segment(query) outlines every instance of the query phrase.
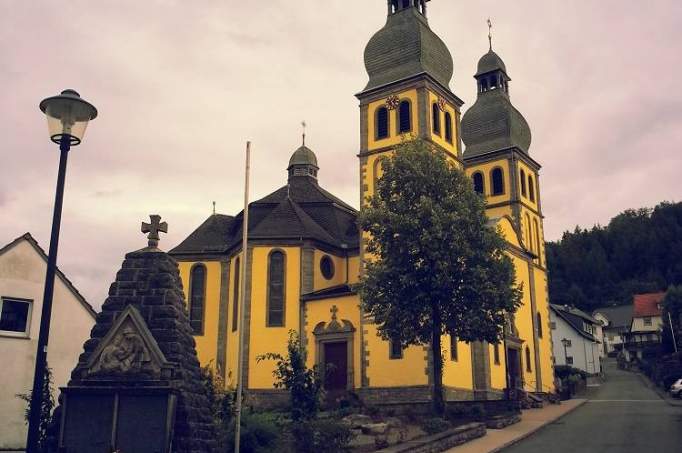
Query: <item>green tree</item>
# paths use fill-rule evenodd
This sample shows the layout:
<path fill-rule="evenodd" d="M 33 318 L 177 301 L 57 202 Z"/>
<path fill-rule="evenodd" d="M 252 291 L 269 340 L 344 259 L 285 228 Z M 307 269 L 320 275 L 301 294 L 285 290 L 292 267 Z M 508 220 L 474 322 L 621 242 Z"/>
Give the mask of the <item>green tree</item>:
<path fill-rule="evenodd" d="M 663 303 L 663 341 L 664 345 L 668 346 L 669 352 L 674 352 L 673 337 L 672 333 L 674 332 L 675 339 L 679 351 L 682 351 L 682 286 L 670 286 L 667 291 Z M 672 324 L 672 332 L 671 329 L 671 322 Z"/>
<path fill-rule="evenodd" d="M 375 193 L 361 212 L 359 222 L 363 230 L 370 234 L 365 249 L 375 258 L 366 262 L 359 288 L 365 311 L 373 317 L 383 339 L 398 339 L 404 345 L 430 345 L 434 359 L 431 364 L 434 381 L 432 398 L 435 412 L 440 415 L 444 412 L 442 385 L 443 358 L 441 348 L 441 336 L 450 334 L 465 342 L 479 341 L 498 342 L 502 337 L 506 313 L 514 312 L 520 303 L 521 291 L 516 285 L 513 265 L 505 252 L 505 241 L 498 232 L 488 225 L 483 199 L 475 192 L 469 179 L 440 153 L 421 140 L 402 143 L 391 159 L 384 160 L 382 177 L 378 180 Z"/>

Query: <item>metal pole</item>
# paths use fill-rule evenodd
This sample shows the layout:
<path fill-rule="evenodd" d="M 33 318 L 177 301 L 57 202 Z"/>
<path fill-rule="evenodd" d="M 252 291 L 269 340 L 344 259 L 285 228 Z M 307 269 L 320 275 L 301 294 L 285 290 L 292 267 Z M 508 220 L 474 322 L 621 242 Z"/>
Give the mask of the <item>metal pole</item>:
<path fill-rule="evenodd" d="M 63 200 L 68 153 L 70 149 L 70 136 L 64 134 L 60 142 L 60 159 L 51 234 L 47 267 L 44 289 L 43 301 L 36 357 L 33 385 L 31 396 L 27 441 L 27 453 L 39 453 L 41 413 L 43 402 L 43 390 L 47 357 L 55 275 Z"/>
<path fill-rule="evenodd" d="M 675 353 L 679 352 L 678 351 L 678 349 L 676 341 L 675 334 L 672 322 L 672 320 L 670 312 L 668 312 L 669 324 L 670 325 L 673 342 Z"/>
<path fill-rule="evenodd" d="M 242 253 L 241 289 L 240 293 L 239 308 L 240 317 L 239 324 L 239 349 L 237 369 L 238 377 L 238 381 L 236 398 L 235 419 L 235 453 L 240 453 L 240 430 L 242 399 L 243 385 L 244 338 L 245 312 L 244 313 L 245 299 L 246 278 L 248 266 L 248 223 L 249 201 L 249 183 L 250 161 L 250 140 L 246 147 L 245 188 L 243 218 Z"/>

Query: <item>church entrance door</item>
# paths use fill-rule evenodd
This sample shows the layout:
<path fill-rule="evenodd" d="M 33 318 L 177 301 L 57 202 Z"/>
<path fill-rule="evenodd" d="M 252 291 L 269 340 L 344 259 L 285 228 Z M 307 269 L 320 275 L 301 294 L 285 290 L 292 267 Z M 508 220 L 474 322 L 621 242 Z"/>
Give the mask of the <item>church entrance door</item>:
<path fill-rule="evenodd" d="M 509 383 L 510 389 L 518 389 L 523 387 L 521 376 L 520 353 L 519 349 L 511 348 L 507 348 L 507 358 L 508 362 L 507 366 L 509 377 Z"/>
<path fill-rule="evenodd" d="M 329 392 L 342 392 L 347 390 L 348 378 L 348 344 L 345 340 L 341 342 L 324 342 L 324 358 L 325 368 L 327 369 L 325 383 L 325 389 Z"/>

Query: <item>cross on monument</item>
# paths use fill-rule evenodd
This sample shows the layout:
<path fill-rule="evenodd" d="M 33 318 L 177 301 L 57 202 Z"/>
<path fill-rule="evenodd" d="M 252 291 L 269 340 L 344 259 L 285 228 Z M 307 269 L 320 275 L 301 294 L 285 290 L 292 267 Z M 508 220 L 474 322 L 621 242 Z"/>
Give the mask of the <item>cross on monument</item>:
<path fill-rule="evenodd" d="M 141 233 L 148 233 L 148 247 L 157 247 L 160 239 L 159 232 L 168 233 L 168 226 L 167 222 L 160 222 L 162 216 L 158 215 L 150 215 L 150 219 L 151 223 L 142 222 L 141 229 Z"/>
<path fill-rule="evenodd" d="M 337 315 L 338 311 L 339 311 L 337 306 L 335 305 L 333 305 L 330 310 L 330 312 L 332 315 L 332 321 L 337 321 Z"/>

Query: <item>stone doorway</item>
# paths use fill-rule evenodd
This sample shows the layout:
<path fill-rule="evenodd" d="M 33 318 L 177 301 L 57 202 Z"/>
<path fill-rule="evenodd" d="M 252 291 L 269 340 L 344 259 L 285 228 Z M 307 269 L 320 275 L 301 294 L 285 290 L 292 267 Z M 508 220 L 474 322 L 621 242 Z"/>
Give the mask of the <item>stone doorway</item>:
<path fill-rule="evenodd" d="M 325 382 L 325 389 L 329 392 L 333 392 L 346 391 L 348 386 L 348 344 L 345 340 L 341 342 L 327 342 L 323 343 L 324 347 L 324 367 L 327 371 Z"/>
<path fill-rule="evenodd" d="M 523 387 L 521 368 L 521 363 L 520 361 L 521 357 L 520 350 L 515 348 L 507 348 L 507 362 L 508 384 L 511 389 L 522 389 Z"/>
<path fill-rule="evenodd" d="M 334 305 L 330 310 L 332 316 L 330 322 L 320 322 L 313 331 L 316 345 L 316 362 L 320 367 L 322 372 L 325 372 L 327 365 L 331 365 L 328 373 L 325 377 L 324 386 L 329 396 L 337 396 L 354 388 L 353 345 L 355 328 L 350 321 L 338 318 L 338 308 Z"/>

